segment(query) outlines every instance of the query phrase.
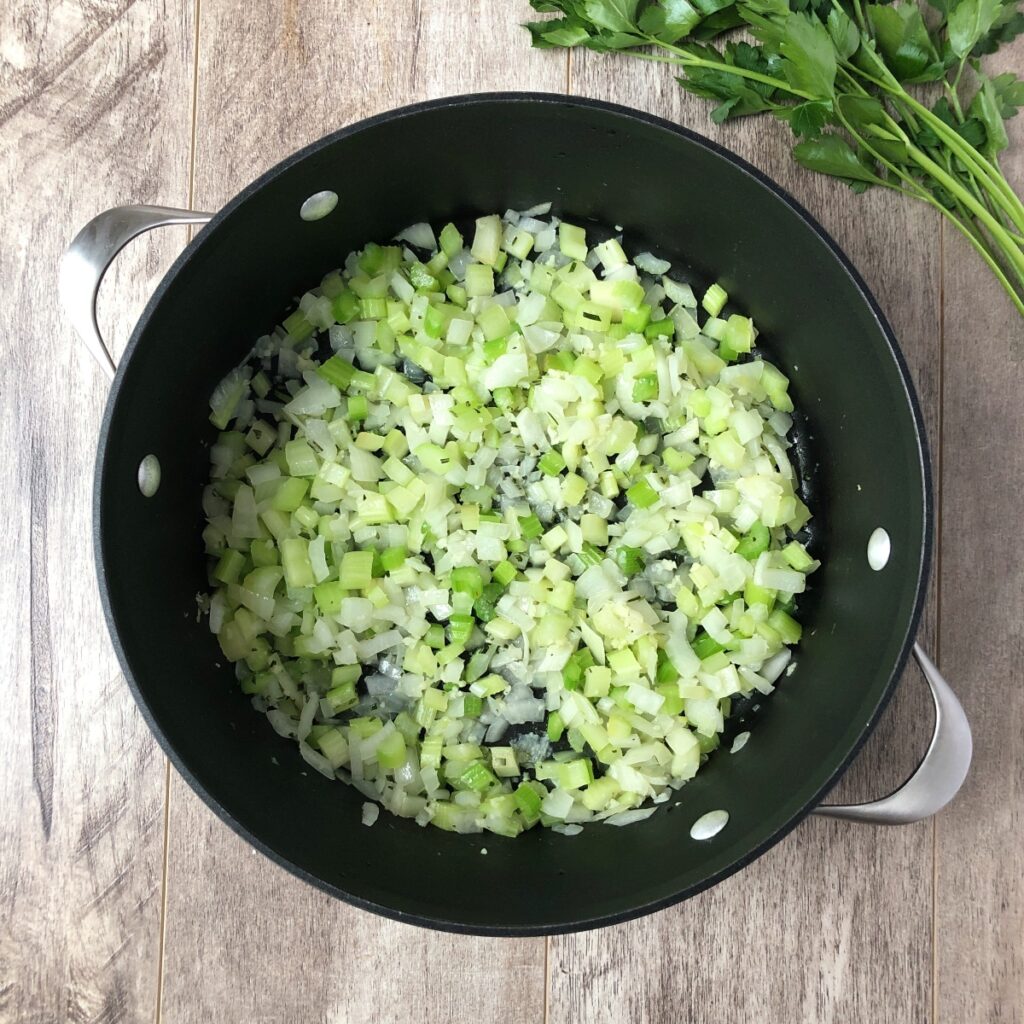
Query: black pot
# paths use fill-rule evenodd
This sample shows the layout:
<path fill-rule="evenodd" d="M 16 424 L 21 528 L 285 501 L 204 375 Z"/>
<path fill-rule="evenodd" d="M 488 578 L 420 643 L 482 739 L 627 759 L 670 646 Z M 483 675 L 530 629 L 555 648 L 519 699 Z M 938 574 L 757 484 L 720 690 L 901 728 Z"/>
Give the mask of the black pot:
<path fill-rule="evenodd" d="M 857 752 L 892 694 L 918 626 L 932 544 L 933 501 L 924 430 L 910 378 L 889 326 L 857 272 L 812 217 L 776 185 L 718 145 L 654 117 L 611 105 L 553 95 L 499 94 L 440 100 L 370 118 L 320 140 L 266 173 L 214 216 L 166 275 L 136 328 L 113 384 L 99 442 L 95 492 L 95 532 L 99 581 L 114 645 L 142 712 L 173 763 L 216 813 L 249 842 L 301 877 L 360 907 L 432 927 L 491 934 L 540 934 L 609 924 L 675 903 L 717 882 L 763 853 L 817 806 Z M 792 379 L 791 395 L 805 416 L 800 457 L 814 519 L 814 546 L 824 563 L 800 612 L 806 628 L 794 672 L 764 704 L 743 755 L 720 754 L 650 820 L 624 828 L 595 826 L 572 838 L 537 829 L 516 839 L 448 834 L 384 814 L 372 829 L 360 825 L 361 794 L 307 770 L 294 745 L 277 737 L 242 695 L 196 607 L 196 595 L 207 588 L 200 502 L 213 437 L 206 403 L 215 384 L 284 313 L 295 296 L 368 240 L 386 240 L 407 224 L 528 206 L 549 199 L 571 220 L 625 226 L 627 248 L 649 247 L 688 267 L 697 280 L 721 279 L 738 307 L 756 317 L 765 351 Z M 102 271 L 128 238 L 157 223 L 206 219 L 201 215 L 127 207 L 100 216 L 76 239 L 62 269 L 62 287 L 88 341 L 100 345 L 90 307 Z M 917 778 L 892 802 L 845 815 L 904 821 L 936 809 L 955 792 L 970 760 L 969 736 L 951 694 L 940 690 L 945 724 L 958 732 L 955 751 L 936 738 L 945 781 Z M 688 834 L 696 817 L 718 807 L 729 811 L 729 825 L 712 841 L 696 842 Z M 341 196 L 335 212 L 314 223 L 299 218 L 302 201 L 325 188 Z M 143 497 L 136 479 L 141 459 L 153 453 L 161 463 L 163 480 L 154 497 Z M 868 566 L 867 539 L 880 527 L 891 539 L 891 556 L 881 572 Z"/>

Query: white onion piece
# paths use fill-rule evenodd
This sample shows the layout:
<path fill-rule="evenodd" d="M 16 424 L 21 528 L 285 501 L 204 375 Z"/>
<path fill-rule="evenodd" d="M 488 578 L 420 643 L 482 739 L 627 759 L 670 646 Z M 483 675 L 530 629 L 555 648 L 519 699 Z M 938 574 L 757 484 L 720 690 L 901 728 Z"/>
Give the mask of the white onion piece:
<path fill-rule="evenodd" d="M 724 829 L 729 820 L 729 813 L 724 810 L 714 810 L 708 812 L 697 819 L 690 828 L 690 837 L 701 842 L 711 839 Z"/>
<path fill-rule="evenodd" d="M 421 249 L 432 251 L 437 249 L 437 244 L 433 229 L 428 223 L 420 222 L 409 226 L 395 236 L 396 240 L 405 241 Z"/>

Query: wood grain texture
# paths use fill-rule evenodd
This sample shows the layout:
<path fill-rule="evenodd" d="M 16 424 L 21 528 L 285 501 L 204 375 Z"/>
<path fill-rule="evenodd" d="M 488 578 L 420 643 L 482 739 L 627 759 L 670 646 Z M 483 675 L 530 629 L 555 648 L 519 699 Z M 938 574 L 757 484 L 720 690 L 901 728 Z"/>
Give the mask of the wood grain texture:
<path fill-rule="evenodd" d="M 110 648 L 94 582 L 90 524 L 93 455 L 107 387 L 102 373 L 77 346 L 56 302 L 57 260 L 76 229 L 101 209 L 127 201 L 186 201 L 191 83 L 191 10 L 149 1 L 46 4 L 27 0 L 0 7 L 0 193 L 5 197 L 0 225 L 0 363 L 0 433 L 5 443 L 0 482 L 10 516 L 0 537 L 0 559 L 7 582 L 0 621 L 0 660 L 5 696 L 0 738 L 0 1021 L 24 1024 L 64 1021 L 138 1021 L 152 1018 L 158 980 L 164 826 L 165 764 L 135 708 Z M 108 336 L 124 340 L 153 284 L 183 240 L 162 236 L 128 254 L 106 296 L 103 320 Z"/>
<path fill-rule="evenodd" d="M 1021 395 L 1024 388 L 1024 324 L 966 243 L 954 230 L 945 229 L 945 359 L 942 532 L 944 571 L 941 593 L 941 653 L 943 670 L 960 695 L 972 722 L 975 743 L 972 770 L 959 801 L 937 819 L 937 1020 L 970 1024 L 1023 1024 L 1024 1016 L 1024 691 L 1021 687 L 1024 661 L 1024 561 L 1020 558 L 1018 507 L 1024 477 L 1024 438 Z M 1024 117 L 1010 121 L 1011 149 L 1003 158 L 1004 171 L 1020 190 L 1024 183 Z M 1019 73 L 1024 64 L 1023 40 L 993 59 L 993 66 Z"/>
<path fill-rule="evenodd" d="M 366 915 L 313 890 L 254 853 L 217 821 L 176 775 L 171 786 L 168 904 L 162 1020 L 167 1023 L 299 1020 L 349 1024 L 403 1022 L 424 1011 L 432 1022 L 479 1020 L 537 1024 L 544 1016 L 545 940 L 485 940 L 431 933 Z M 235 3 L 207 0 L 201 3 L 196 178 L 196 205 L 214 209 L 257 174 L 295 149 L 344 124 L 384 109 L 446 93 L 518 87 L 557 90 L 564 88 L 566 56 L 533 54 L 520 47 L 525 4 L 394 3 L 379 5 L 329 0 L 252 6 L 242 21 Z M 260 110 L 258 134 L 252 131 L 253 110 Z M 455 40 L 473 40 L 473 45 L 453 46 Z"/>
<path fill-rule="evenodd" d="M 604 1022 L 702 1020 L 822 1024 L 882 1020 L 896 1024 L 917 1024 L 930 1018 L 932 989 L 932 824 L 883 830 L 811 818 L 785 841 L 740 874 L 682 906 L 616 929 L 551 940 L 550 1020 Z M 646 108 L 712 137 L 772 175 L 815 214 L 857 264 L 892 320 L 915 377 L 931 437 L 938 437 L 941 360 L 939 346 L 939 225 L 929 210 L 878 193 L 857 197 L 835 182 L 801 171 L 788 156 L 787 130 L 762 118 L 717 127 L 708 120 L 708 105 L 681 92 L 667 68 L 573 52 L 571 91 Z M 931 727 L 924 688 L 912 672 L 871 740 L 833 795 L 835 801 L 853 801 L 881 795 L 909 774 L 926 747 Z M 930 601 L 921 638 L 927 647 L 934 643 L 934 601 Z"/>

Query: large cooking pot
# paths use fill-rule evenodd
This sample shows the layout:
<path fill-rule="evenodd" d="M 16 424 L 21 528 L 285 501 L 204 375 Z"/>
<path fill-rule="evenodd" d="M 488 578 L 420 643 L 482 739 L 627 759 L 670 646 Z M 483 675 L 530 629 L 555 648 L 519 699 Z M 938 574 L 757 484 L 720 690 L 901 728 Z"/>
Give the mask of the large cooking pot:
<path fill-rule="evenodd" d="M 99 215 L 76 237 L 61 268 L 62 295 L 83 339 L 114 374 L 95 323 L 95 294 L 105 268 L 128 239 L 158 224 L 209 222 L 174 264 L 143 313 L 114 378 L 99 441 L 95 488 L 95 537 L 99 583 L 114 646 L 141 711 L 174 765 L 214 811 L 249 842 L 302 878 L 358 906 L 418 924 L 485 934 L 541 934 L 609 924 L 675 903 L 719 881 L 768 849 L 810 812 L 887 823 L 915 820 L 936 811 L 956 793 L 970 764 L 970 733 L 961 708 L 930 662 L 917 652 L 936 705 L 937 731 L 921 768 L 903 789 L 878 803 L 843 809 L 819 806 L 877 722 L 914 644 L 931 551 L 933 503 L 923 425 L 908 372 L 889 327 L 857 272 L 811 216 L 762 174 L 713 143 L 652 116 L 603 103 L 543 94 L 495 94 L 444 99 L 376 116 L 330 135 L 269 170 L 214 216 L 152 207 L 124 207 Z M 282 315 L 296 296 L 368 240 L 386 240 L 411 221 L 440 221 L 550 200 L 571 220 L 625 226 L 627 246 L 653 248 L 706 281 L 717 277 L 763 330 L 763 347 L 792 379 L 791 393 L 803 415 L 800 464 L 815 516 L 813 546 L 824 562 L 800 610 L 805 628 L 795 670 L 756 714 L 753 738 L 741 756 L 719 755 L 652 818 L 626 828 L 592 826 L 573 839 L 539 829 L 515 839 L 449 834 L 384 814 L 373 829 L 360 825 L 361 794 L 306 770 L 294 745 L 278 737 L 250 707 L 196 609 L 196 595 L 207 588 L 200 500 L 213 433 L 206 404 L 215 384 Z M 729 811 L 728 827 L 709 842 L 689 838 L 693 820 L 712 808 Z M 311 222 L 299 217 L 304 200 L 324 189 L 341 197 L 331 215 Z M 152 458 L 140 491 L 139 464 L 152 455 L 163 471 L 155 495 Z"/>

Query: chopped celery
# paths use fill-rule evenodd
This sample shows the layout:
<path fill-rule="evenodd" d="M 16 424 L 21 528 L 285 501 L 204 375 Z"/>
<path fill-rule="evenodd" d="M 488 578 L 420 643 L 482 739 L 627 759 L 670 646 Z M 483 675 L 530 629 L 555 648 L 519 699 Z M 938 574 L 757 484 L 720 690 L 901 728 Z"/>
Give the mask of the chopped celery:
<path fill-rule="evenodd" d="M 313 587 L 316 583 L 308 551 L 309 547 L 308 542 L 300 538 L 285 538 L 280 544 L 285 580 L 289 588 Z"/>
<path fill-rule="evenodd" d="M 585 260 L 587 256 L 586 232 L 583 228 L 563 222 L 559 225 L 558 236 L 560 250 L 564 255 L 576 260 Z"/>
<path fill-rule="evenodd" d="M 628 332 L 644 332 L 650 322 L 652 307 L 648 304 L 641 304 L 635 308 L 623 310 L 621 323 Z"/>
<path fill-rule="evenodd" d="M 506 560 L 501 562 L 494 567 L 492 571 L 492 576 L 497 582 L 503 586 L 507 586 L 516 576 L 517 572 L 514 566 Z"/>
<path fill-rule="evenodd" d="M 644 336 L 649 340 L 672 337 L 675 331 L 675 326 L 674 321 L 670 318 L 666 318 L 649 323 L 644 329 Z"/>
<path fill-rule="evenodd" d="M 744 537 L 740 539 L 739 543 L 736 549 L 737 554 L 749 560 L 754 560 L 763 552 L 767 550 L 770 543 L 770 531 L 761 521 L 755 520 Z"/>
<path fill-rule="evenodd" d="M 337 615 L 340 610 L 342 600 L 346 595 L 346 589 L 337 581 L 328 581 L 314 587 L 314 598 L 319 609 L 324 615 Z"/>
<path fill-rule="evenodd" d="M 495 267 L 499 265 L 501 257 L 501 245 L 503 235 L 501 221 L 497 214 L 476 219 L 476 228 L 471 250 L 471 255 L 482 263 Z"/>
<path fill-rule="evenodd" d="M 718 743 L 734 698 L 778 677 L 778 657 L 801 637 L 794 599 L 818 564 L 797 538 L 810 517 L 786 463 L 793 406 L 787 376 L 754 352 L 757 331 L 750 317 L 723 313 L 729 298 L 720 284 L 706 290 L 701 314 L 691 289 L 663 276 L 669 265 L 645 253 L 632 263 L 616 238 L 588 248 L 586 230 L 538 209 L 477 219 L 470 247 L 455 226 L 412 225 L 394 245 L 369 244 L 326 275 L 272 335 L 260 340 L 257 359 L 227 375 L 210 402 L 217 435 L 204 502 L 212 627 L 246 694 L 268 709 L 278 732 L 304 736 L 306 761 L 328 776 L 342 768 L 393 812 L 455 832 L 488 830 L 509 837 L 535 825 L 582 822 L 631 810 L 687 781 Z"/>
<path fill-rule="evenodd" d="M 393 770 L 405 762 L 407 750 L 405 738 L 401 732 L 396 729 L 377 745 L 377 760 L 380 767 L 386 770 Z"/>
<path fill-rule="evenodd" d="M 514 791 L 515 802 L 523 815 L 528 821 L 536 821 L 540 815 L 542 799 L 536 786 L 524 781 Z"/>
<path fill-rule="evenodd" d="M 454 224 L 449 223 L 444 226 L 439 234 L 439 239 L 441 251 L 450 258 L 462 249 L 463 245 L 463 237 Z"/>
<path fill-rule="evenodd" d="M 642 479 L 627 489 L 627 497 L 630 502 L 638 508 L 645 509 L 650 507 L 658 501 L 658 494 L 646 479 Z"/>
<path fill-rule="evenodd" d="M 481 762 L 477 761 L 471 764 L 461 774 L 458 780 L 460 785 L 464 788 L 480 792 L 488 788 L 497 782 L 495 775 Z"/>
<path fill-rule="evenodd" d="M 349 551 L 342 556 L 339 566 L 339 583 L 345 590 L 359 590 L 368 587 L 372 581 L 373 551 Z"/>
<path fill-rule="evenodd" d="M 245 557 L 242 552 L 232 549 L 228 549 L 221 556 L 212 574 L 215 579 L 225 584 L 237 582 L 245 563 Z"/>
<path fill-rule="evenodd" d="M 283 320 L 282 325 L 290 338 L 294 341 L 302 341 L 311 336 L 314 331 L 314 326 L 306 317 L 302 312 L 298 310 Z"/>
<path fill-rule="evenodd" d="M 644 559 L 641 549 L 621 544 L 615 551 L 615 560 L 619 567 L 625 575 L 630 576 L 635 575 L 644 569 Z"/>
<path fill-rule="evenodd" d="M 365 395 L 353 395 L 348 400 L 346 412 L 346 418 L 352 422 L 358 422 L 366 419 L 368 415 L 368 401 Z"/>
<path fill-rule="evenodd" d="M 380 555 L 380 561 L 381 567 L 384 572 L 391 572 L 400 568 L 405 562 L 409 552 L 403 547 L 392 547 L 384 550 Z"/>
<path fill-rule="evenodd" d="M 451 587 L 453 591 L 471 594 L 474 600 L 482 593 L 484 584 L 481 569 L 477 566 L 467 566 L 453 569 L 451 575 Z"/>
<path fill-rule="evenodd" d="M 487 363 L 493 363 L 500 356 L 506 353 L 508 346 L 508 341 L 507 337 L 500 337 L 487 340 L 484 342 L 483 349 L 484 358 Z"/>
<path fill-rule="evenodd" d="M 591 762 L 586 758 L 581 758 L 576 760 L 563 763 L 558 766 L 557 779 L 559 786 L 564 790 L 570 790 L 582 788 L 591 784 L 594 780 Z"/>
<path fill-rule="evenodd" d="M 632 391 L 632 398 L 634 402 L 646 402 L 651 401 L 657 398 L 659 388 L 657 374 L 652 373 L 639 376 L 635 378 Z"/>
<path fill-rule="evenodd" d="M 360 315 L 363 320 L 376 319 L 386 317 L 387 313 L 386 301 L 382 298 L 365 298 L 360 301 Z"/>
<path fill-rule="evenodd" d="M 491 747 L 492 768 L 493 773 L 500 778 L 506 778 L 518 776 L 520 771 L 516 754 L 513 747 Z"/>
<path fill-rule="evenodd" d="M 800 624 L 781 608 L 777 608 L 769 614 L 768 624 L 777 631 L 784 644 L 796 644 L 801 640 L 802 630 Z"/>
<path fill-rule="evenodd" d="M 495 607 L 505 588 L 499 583 L 493 582 L 485 585 L 480 596 L 475 601 L 473 607 L 474 616 L 481 622 L 490 622 L 495 616 Z"/>
<path fill-rule="evenodd" d="M 317 367 L 317 373 L 330 383 L 342 390 L 347 389 L 356 371 L 354 366 L 339 356 L 332 356 Z"/>
<path fill-rule="evenodd" d="M 802 544 L 794 540 L 782 549 L 782 556 L 791 567 L 801 572 L 811 571 L 818 563 L 810 556 Z"/>
<path fill-rule="evenodd" d="M 717 642 L 709 635 L 705 632 L 700 632 L 691 645 L 694 654 L 699 658 L 703 660 L 723 650 L 725 646 Z"/>
<path fill-rule="evenodd" d="M 531 540 L 540 536 L 544 532 L 543 527 L 538 517 L 532 513 L 519 519 L 519 526 L 522 537 L 527 540 Z"/>
<path fill-rule="evenodd" d="M 725 291 L 719 284 L 715 283 L 710 286 L 705 293 L 702 300 L 702 305 L 705 311 L 712 317 L 717 317 L 724 307 L 729 298 Z"/>
<path fill-rule="evenodd" d="M 553 449 L 545 452 L 537 464 L 543 473 L 553 476 L 558 476 L 566 467 L 566 462 L 562 455 L 557 451 Z"/>
<path fill-rule="evenodd" d="M 339 324 L 345 324 L 357 317 L 359 310 L 359 300 L 350 290 L 346 289 L 333 298 L 331 306 L 333 316 Z"/>
<path fill-rule="evenodd" d="M 562 737 L 564 730 L 564 724 L 561 717 L 558 712 L 550 712 L 547 718 L 546 730 L 547 738 L 552 742 L 558 742 Z"/>
<path fill-rule="evenodd" d="M 448 636 L 449 642 L 454 645 L 463 646 L 468 643 L 474 627 L 473 616 L 466 614 L 454 613 L 449 617 Z"/>
<path fill-rule="evenodd" d="M 494 273 L 492 267 L 481 264 L 471 264 L 466 268 L 465 289 L 467 297 L 483 297 L 493 295 L 495 290 Z"/>

